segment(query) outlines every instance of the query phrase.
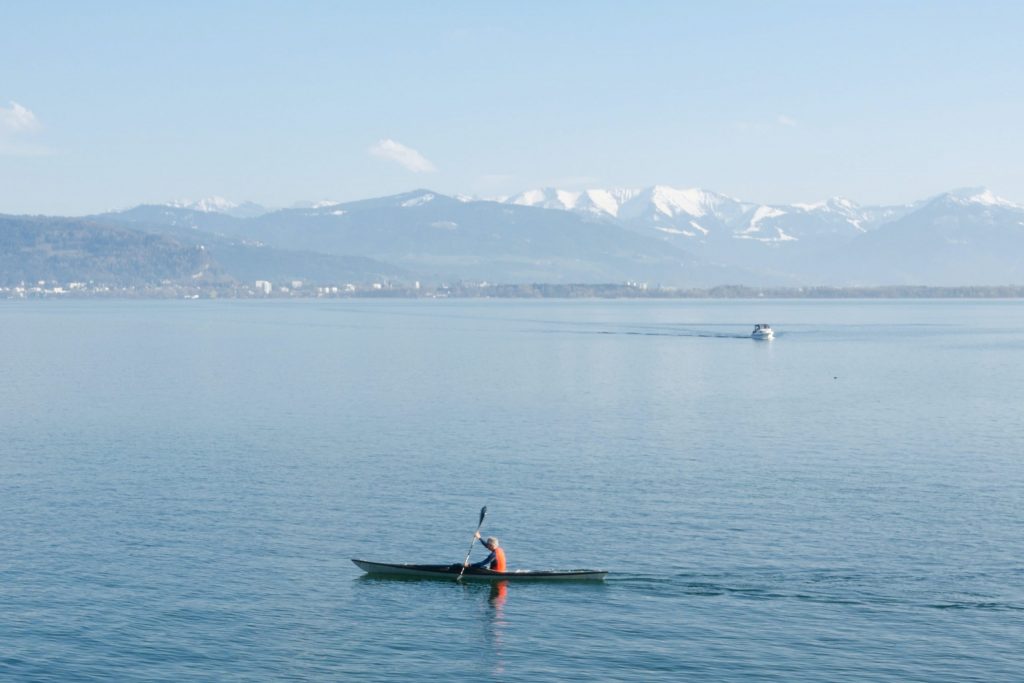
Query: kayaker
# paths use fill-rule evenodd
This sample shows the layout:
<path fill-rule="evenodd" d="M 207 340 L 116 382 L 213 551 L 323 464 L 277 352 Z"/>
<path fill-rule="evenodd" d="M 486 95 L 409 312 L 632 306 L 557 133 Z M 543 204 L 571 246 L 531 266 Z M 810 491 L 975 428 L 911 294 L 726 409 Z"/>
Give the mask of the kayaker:
<path fill-rule="evenodd" d="M 485 540 L 482 539 L 479 530 L 474 535 L 491 553 L 482 561 L 467 566 L 475 568 L 482 568 L 486 566 L 493 571 L 500 571 L 502 572 L 506 570 L 506 559 L 504 551 L 499 544 L 499 540 L 495 537 L 489 537 Z"/>

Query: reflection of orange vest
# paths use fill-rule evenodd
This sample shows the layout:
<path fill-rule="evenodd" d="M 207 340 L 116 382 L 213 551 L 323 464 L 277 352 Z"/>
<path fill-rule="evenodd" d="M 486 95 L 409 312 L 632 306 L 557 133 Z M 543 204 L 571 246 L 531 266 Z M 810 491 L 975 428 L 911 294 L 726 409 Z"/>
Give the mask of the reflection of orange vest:
<path fill-rule="evenodd" d="M 506 562 L 504 550 L 499 547 L 494 549 L 495 559 L 491 562 L 490 569 L 496 571 L 504 572 L 506 569 Z"/>

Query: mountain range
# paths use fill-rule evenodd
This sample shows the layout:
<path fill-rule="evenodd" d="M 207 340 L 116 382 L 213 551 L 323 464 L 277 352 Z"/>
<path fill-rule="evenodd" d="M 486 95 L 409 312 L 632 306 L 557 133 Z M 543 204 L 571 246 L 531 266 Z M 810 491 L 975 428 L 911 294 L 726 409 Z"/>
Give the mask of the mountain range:
<path fill-rule="evenodd" d="M 840 196 L 814 204 L 770 205 L 747 202 L 704 190 L 657 186 L 639 190 L 590 190 L 576 193 L 553 189 L 535 190 L 504 198 L 503 202 L 610 217 L 639 234 L 656 235 L 673 246 L 690 251 L 708 263 L 725 263 L 754 273 L 755 281 L 849 285 L 906 284 L 950 285 L 963 283 L 996 284 L 1021 281 L 1024 271 L 1014 253 L 1004 251 L 1008 245 L 1024 248 L 1024 207 L 998 197 L 984 188 L 966 188 L 905 205 L 861 206 Z"/>
<path fill-rule="evenodd" d="M 424 189 L 392 196 L 343 203 L 313 202 L 273 211 L 252 203 L 237 204 L 221 198 L 153 205 L 81 218 L 0 217 L 0 281 L 35 278 L 34 273 L 56 273 L 54 258 L 68 268 L 114 277 L 120 259 L 131 264 L 131 278 L 187 276 L 193 278 L 304 280 L 316 282 L 391 280 L 583 283 L 638 281 L 669 286 L 758 285 L 995 285 L 1024 283 L 1024 208 L 981 188 L 956 190 L 905 205 L 862 206 L 840 197 L 814 204 L 764 204 L 744 201 L 706 190 L 656 186 L 639 189 L 595 189 L 579 191 L 545 188 L 493 199 L 453 197 Z M 141 268 L 149 248 L 154 259 L 167 261 L 175 248 L 174 264 Z"/>

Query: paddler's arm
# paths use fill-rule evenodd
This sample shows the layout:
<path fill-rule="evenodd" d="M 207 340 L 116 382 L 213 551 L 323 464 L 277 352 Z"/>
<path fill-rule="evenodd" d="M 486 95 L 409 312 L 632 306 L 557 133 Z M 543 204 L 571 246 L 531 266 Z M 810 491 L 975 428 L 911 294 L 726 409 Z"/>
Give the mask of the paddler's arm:
<path fill-rule="evenodd" d="M 471 564 L 466 564 L 467 567 L 480 568 L 485 566 L 495 560 L 495 553 L 488 548 L 490 552 L 488 556 L 483 561 Z M 484 539 L 482 538 L 479 529 L 475 533 L 475 538 L 486 548 L 488 547 Z"/>
<path fill-rule="evenodd" d="M 469 565 L 470 567 L 477 568 L 482 568 L 486 566 L 492 562 L 495 558 L 495 553 L 491 552 L 485 559 L 479 562 Z"/>

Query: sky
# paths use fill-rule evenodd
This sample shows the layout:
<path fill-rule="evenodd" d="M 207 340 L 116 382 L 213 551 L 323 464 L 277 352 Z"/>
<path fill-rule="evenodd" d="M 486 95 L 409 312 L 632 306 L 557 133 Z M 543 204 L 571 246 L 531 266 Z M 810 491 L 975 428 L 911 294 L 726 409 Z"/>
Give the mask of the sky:
<path fill-rule="evenodd" d="M 346 201 L 426 188 L 449 194 L 495 197 L 537 187 L 699 187 L 762 203 L 812 202 L 840 194 L 862 204 L 904 203 L 963 186 L 984 186 L 1015 202 L 1024 199 L 1024 2 L 808 2 L 297 2 L 40 2 L 0 4 L 0 213 L 86 214 L 152 202 L 217 196 L 281 207 L 303 200 Z"/>

